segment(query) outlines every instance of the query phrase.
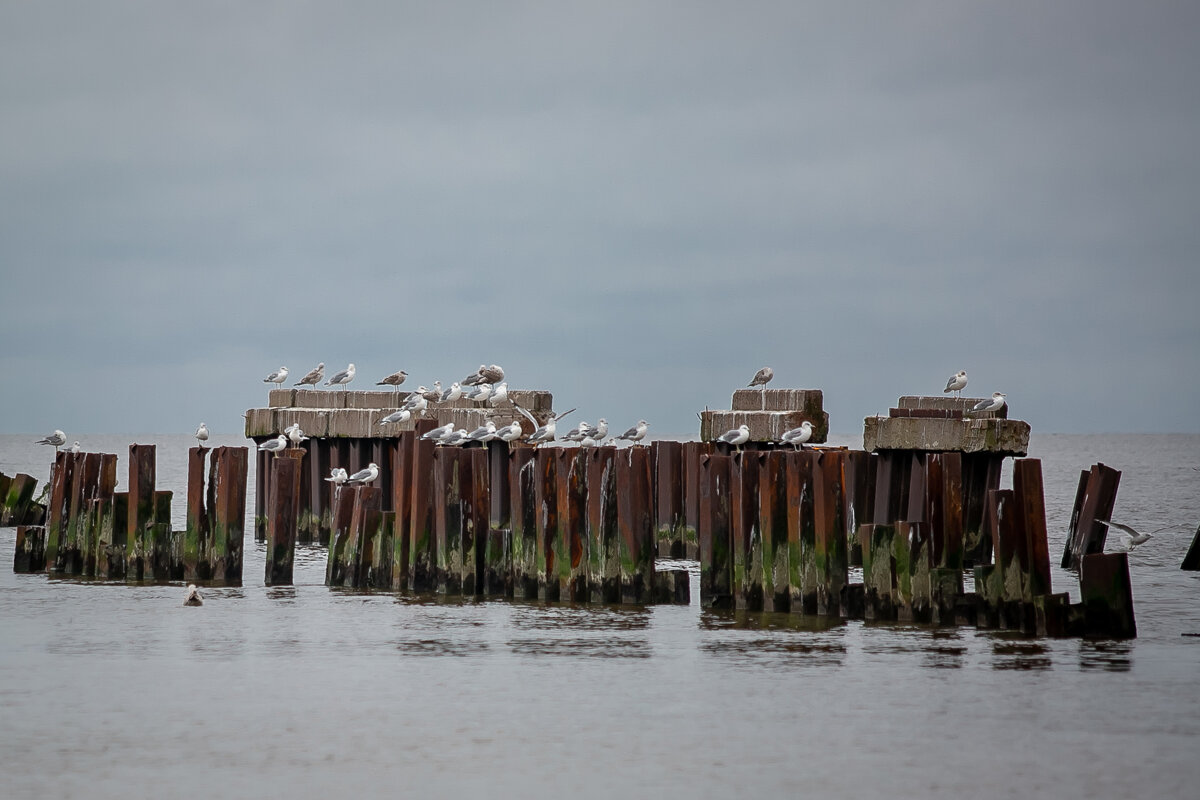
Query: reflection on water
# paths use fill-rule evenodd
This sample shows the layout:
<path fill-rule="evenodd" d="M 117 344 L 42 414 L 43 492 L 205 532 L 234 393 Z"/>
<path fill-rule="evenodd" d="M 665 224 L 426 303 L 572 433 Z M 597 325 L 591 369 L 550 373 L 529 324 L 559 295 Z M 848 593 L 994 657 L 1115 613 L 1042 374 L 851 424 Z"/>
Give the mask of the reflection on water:
<path fill-rule="evenodd" d="M 514 655 L 527 656 L 554 656 L 590 659 L 595 658 L 649 658 L 652 654 L 650 643 L 644 639 L 606 638 L 522 638 L 509 640 L 507 644 Z"/>
<path fill-rule="evenodd" d="M 273 586 L 266 588 L 265 596 L 269 599 L 291 603 L 295 601 L 296 597 L 296 591 L 295 587 L 289 586 Z"/>
<path fill-rule="evenodd" d="M 699 616 L 699 626 L 701 630 L 781 630 L 817 632 L 823 632 L 846 626 L 846 621 L 838 617 L 829 617 L 741 611 L 718 609 L 704 609 Z"/>
<path fill-rule="evenodd" d="M 712 656 L 734 667 L 764 670 L 797 667 L 834 667 L 843 665 L 847 651 L 846 645 L 841 641 L 814 640 L 808 637 L 777 636 L 769 638 L 730 637 L 704 641 L 700 646 L 700 651 L 706 655 Z"/>
<path fill-rule="evenodd" d="M 1132 663 L 1133 643 L 1125 641 L 1103 640 L 1081 640 L 1079 653 L 1081 670 L 1099 670 L 1109 672 L 1126 672 L 1132 670 Z"/>
<path fill-rule="evenodd" d="M 489 644 L 485 642 L 454 640 L 443 638 L 436 639 L 402 640 L 395 643 L 396 650 L 405 655 L 466 657 L 486 654 L 490 649 Z"/>
<path fill-rule="evenodd" d="M 643 630 L 649 628 L 651 616 L 646 608 L 635 608 L 568 606 L 552 606 L 519 605 L 514 607 L 510 620 L 513 627 L 524 630 L 553 630 L 565 628 L 594 631 Z"/>
<path fill-rule="evenodd" d="M 968 649 L 960 633 L 952 628 L 947 630 L 936 630 L 932 632 L 931 640 L 927 645 L 923 653 L 922 666 L 937 669 L 958 669 L 963 667 Z"/>
<path fill-rule="evenodd" d="M 993 656 L 992 667 L 997 670 L 1017 670 L 1040 671 L 1049 670 L 1053 665 L 1049 650 L 1041 644 L 1029 641 L 1008 641 L 1001 639 L 996 639 L 992 645 Z"/>

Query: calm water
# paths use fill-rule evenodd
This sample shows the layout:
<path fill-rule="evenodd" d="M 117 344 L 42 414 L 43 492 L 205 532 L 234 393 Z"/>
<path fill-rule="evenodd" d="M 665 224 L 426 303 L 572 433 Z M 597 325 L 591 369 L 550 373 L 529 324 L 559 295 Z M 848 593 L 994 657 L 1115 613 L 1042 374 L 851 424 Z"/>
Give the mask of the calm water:
<path fill-rule="evenodd" d="M 183 587 L 91 584 L 11 573 L 15 530 L 0 528 L 0 746 L 4 797 L 254 796 L 364 796 L 701 797 L 777 796 L 1188 797 L 1200 776 L 1200 639 L 1181 635 L 1200 632 L 1200 574 L 1178 570 L 1200 515 L 1200 436 L 1067 436 L 1035 435 L 1031 454 L 1043 459 L 1053 558 L 1059 555 L 1079 472 L 1098 459 L 1123 471 L 1114 518 L 1146 531 L 1172 524 L 1131 555 L 1139 639 L 1132 642 L 1024 639 L 1005 634 L 857 623 L 802 626 L 782 616 L 714 614 L 697 607 L 573 608 L 502 601 L 446 603 L 330 590 L 323 586 L 324 550 L 300 548 L 294 589 L 262 587 L 264 548 L 247 547 L 244 588 L 207 590 L 204 608 L 183 608 Z M 85 447 L 121 454 L 122 485 L 129 442 L 158 443 L 159 487 L 176 490 L 175 525 L 181 527 L 188 437 L 89 436 Z M 46 476 L 51 454 L 27 437 L 0 436 L 0 470 Z M 1055 588 L 1077 594 L 1072 575 L 1055 570 Z M 239 437 L 214 437 L 214 444 L 244 444 Z"/>

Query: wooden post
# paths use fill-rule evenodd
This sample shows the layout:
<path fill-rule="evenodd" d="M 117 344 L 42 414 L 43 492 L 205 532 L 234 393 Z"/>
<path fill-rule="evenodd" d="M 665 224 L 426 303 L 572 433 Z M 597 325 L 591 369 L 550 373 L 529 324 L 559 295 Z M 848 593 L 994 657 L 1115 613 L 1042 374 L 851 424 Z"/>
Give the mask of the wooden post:
<path fill-rule="evenodd" d="M 279 458 L 271 472 L 270 496 L 268 502 L 268 518 L 265 572 L 265 585 L 291 585 L 293 581 L 293 566 L 298 524 L 302 463 L 301 458 Z"/>
<path fill-rule="evenodd" d="M 1086 635 L 1116 638 L 1136 638 L 1136 624 L 1134 616 L 1133 601 L 1128 565 L 1128 553 L 1107 553 L 1083 554 L 1081 559 L 1080 582 L 1080 593 L 1085 615 L 1084 621 Z"/>
<path fill-rule="evenodd" d="M 74 463 L 72 479 L 69 492 L 66 532 L 59 555 L 61 566 L 60 573 L 67 575 L 80 575 L 83 571 L 83 543 L 86 523 L 85 502 L 95 496 L 99 470 L 99 453 L 78 453 L 71 456 Z"/>
<path fill-rule="evenodd" d="M 963 538 L 964 534 L 963 488 L 962 483 L 963 470 L 961 453 L 953 452 L 939 454 L 939 461 L 942 466 L 942 502 L 941 513 L 942 527 L 939 535 L 935 530 L 935 535 L 940 543 L 940 548 L 937 563 L 938 567 L 955 570 L 961 573 L 965 563 Z"/>
<path fill-rule="evenodd" d="M 363 485 L 357 488 L 351 512 L 349 531 L 343 551 L 344 575 L 342 585 L 351 588 L 366 587 L 369 567 L 372 562 L 371 546 L 381 522 L 381 506 L 383 489 L 372 486 Z"/>
<path fill-rule="evenodd" d="M 513 450 L 509 465 L 510 506 L 511 542 L 514 597 L 520 599 L 536 599 L 538 595 L 537 564 L 537 511 L 536 496 L 537 470 L 536 451 L 530 447 L 520 447 Z"/>
<path fill-rule="evenodd" d="M 298 508 L 297 527 L 297 542 L 310 543 L 319 540 L 320 516 L 319 508 L 313 501 L 312 480 L 313 476 L 310 464 L 315 461 L 316 441 L 310 438 L 302 442 L 297 446 L 286 451 L 287 454 L 301 461 L 299 477 L 299 493 L 297 499 Z"/>
<path fill-rule="evenodd" d="M 763 561 L 761 531 L 759 526 L 758 453 L 749 450 L 732 456 L 731 493 L 733 586 L 735 609 L 761 611 L 763 607 L 763 594 L 762 577 Z"/>
<path fill-rule="evenodd" d="M 507 443 L 500 441 L 488 442 L 486 459 L 487 513 L 486 540 L 484 550 L 484 593 L 490 596 L 512 596 L 514 592 L 513 575 L 513 557 L 511 528 L 510 451 Z"/>
<path fill-rule="evenodd" d="M 347 556 L 353 554 L 348 545 L 351 534 L 354 511 L 357 503 L 357 496 L 362 487 L 351 485 L 343 485 L 338 491 L 335 497 L 331 520 L 331 533 L 327 556 L 326 586 L 347 586 Z"/>
<path fill-rule="evenodd" d="M 464 528 L 464 486 L 460 463 L 461 447 L 439 447 L 434 455 L 434 474 L 436 563 L 435 576 L 437 590 L 440 594 L 462 595 Z"/>
<path fill-rule="evenodd" d="M 208 549 L 208 560 L 211 566 L 211 579 L 232 586 L 241 586 L 243 577 L 243 557 L 246 521 L 246 497 L 248 478 L 249 450 L 245 447 L 220 447 L 212 450 L 210 457 L 210 476 L 208 492 L 208 504 L 211 536 Z"/>
<path fill-rule="evenodd" d="M 659 557 L 680 559 L 686 557 L 685 534 L 683 468 L 683 443 L 674 441 L 660 440 L 652 443 L 651 448 L 655 472 L 656 524 Z"/>
<path fill-rule="evenodd" d="M 896 525 L 864 524 L 859 527 L 859 535 L 863 556 L 864 598 L 864 617 L 869 620 L 893 620 L 897 618 L 898 566 L 895 551 Z"/>
<path fill-rule="evenodd" d="M 902 621 L 928 622 L 931 618 L 932 592 L 931 577 L 931 561 L 928 528 L 925 522 L 897 522 L 893 542 L 897 592 L 896 617 Z"/>
<path fill-rule="evenodd" d="M 964 532 L 963 538 L 964 564 L 969 565 L 986 564 L 992 561 L 992 538 L 987 536 L 986 523 L 988 503 L 988 492 L 999 488 L 1004 457 L 989 453 L 961 454 L 963 473 L 962 483 Z"/>
<path fill-rule="evenodd" d="M 759 517 L 761 533 L 763 609 L 767 611 L 790 611 L 791 598 L 789 555 L 790 555 L 786 455 L 784 451 L 771 451 L 759 454 Z"/>
<path fill-rule="evenodd" d="M 102 580 L 124 580 L 126 569 L 126 553 L 128 498 L 128 493 L 115 493 L 109 502 L 102 507 L 98 542 L 95 576 Z"/>
<path fill-rule="evenodd" d="M 409 590 L 420 593 L 431 592 L 437 588 L 436 567 L 436 540 L 434 520 L 434 489 L 433 485 L 435 444 L 431 441 L 421 441 L 419 428 L 412 441 L 411 472 L 412 483 L 410 505 L 411 509 L 410 532 Z"/>
<path fill-rule="evenodd" d="M 327 439 L 314 439 L 310 441 L 310 455 L 307 461 L 308 466 L 310 490 L 309 503 L 313 513 L 315 528 L 312 533 L 314 542 L 328 545 L 331 521 L 332 503 L 331 482 L 325 480 L 331 474 L 331 441 Z"/>
<path fill-rule="evenodd" d="M 695 560 L 699 558 L 699 544 L 698 535 L 700 515 L 701 477 L 701 457 L 712 453 L 712 444 L 708 442 L 686 442 L 683 447 L 684 521 L 684 558 Z"/>
<path fill-rule="evenodd" d="M 842 586 L 848 581 L 848 561 L 844 522 L 841 518 L 842 498 L 840 451 L 825 451 L 819 453 L 814 464 L 814 506 L 816 550 L 815 558 L 818 578 L 817 595 L 817 613 L 823 615 L 839 615 Z"/>
<path fill-rule="evenodd" d="M 785 461 L 787 488 L 788 543 L 790 610 L 794 613 L 817 614 L 817 593 L 816 542 L 813 489 L 813 474 L 816 452 L 793 451 L 786 454 Z"/>
<path fill-rule="evenodd" d="M 852 450 L 846 452 L 843 457 L 844 486 L 847 488 L 845 497 L 847 504 L 845 511 L 849 565 L 854 566 L 862 566 L 863 555 L 858 544 L 857 531 L 860 524 L 870 522 L 873 518 L 874 485 L 876 456 L 863 450 Z"/>
<path fill-rule="evenodd" d="M 129 449 L 128 510 L 126 547 L 126 580 L 137 581 L 153 575 L 152 554 L 152 526 L 154 522 L 156 451 L 155 445 L 131 444 Z"/>
<path fill-rule="evenodd" d="M 1018 515 L 1024 536 L 1024 551 L 1028 560 L 1025 566 L 1028 576 L 1028 600 L 1031 601 L 1038 596 L 1051 594 L 1051 575 L 1041 467 L 1041 460 L 1025 458 L 1014 460 L 1013 483 Z"/>
<path fill-rule="evenodd" d="M 254 528 L 255 541 L 264 541 L 266 537 L 267 517 L 267 509 L 269 493 L 269 478 L 272 454 L 256 448 L 270 437 L 255 437 L 256 481 Z"/>
<path fill-rule="evenodd" d="M 46 529 L 42 526 L 17 526 L 14 555 L 14 573 L 32 573 L 45 571 L 46 561 L 45 551 L 46 541 Z"/>
<path fill-rule="evenodd" d="M 1083 501 L 1075 501 L 1080 509 L 1076 524 L 1068 536 L 1069 552 L 1064 553 L 1064 568 L 1077 569 L 1084 555 L 1102 553 L 1107 535 L 1107 526 L 1099 524 L 1097 520 L 1109 520 L 1114 506 L 1121 472 L 1098 462 L 1090 469 Z"/>
<path fill-rule="evenodd" d="M 398 445 L 395 449 L 392 469 L 394 474 L 392 507 L 395 513 L 392 538 L 391 589 L 396 592 L 407 588 L 409 584 L 409 569 L 411 558 L 412 500 L 412 477 L 413 443 L 416 437 L 414 431 L 405 431 L 400 434 Z"/>
<path fill-rule="evenodd" d="M 557 534 L 556 458 L 554 452 L 558 448 L 538 448 L 536 456 L 535 491 L 537 555 L 536 568 L 539 600 L 554 601 L 559 600 L 559 586 L 557 574 L 555 539 Z"/>
<path fill-rule="evenodd" d="M 711 454 L 700 457 L 699 549 L 701 572 L 701 606 L 715 608 L 733 608 L 732 543 L 730 493 L 731 458 L 727 455 Z"/>
<path fill-rule="evenodd" d="M 209 448 L 203 447 L 193 447 L 188 449 L 188 474 L 186 522 L 184 548 L 185 580 L 192 582 L 211 578 L 211 563 L 209 559 L 210 525 L 206 503 L 205 469 Z"/>
<path fill-rule="evenodd" d="M 154 515 L 150 531 L 149 560 L 145 573 L 160 581 L 182 580 L 184 571 L 182 555 L 182 537 L 177 544 L 172 532 L 171 511 L 173 491 L 154 491 Z"/>
<path fill-rule="evenodd" d="M 396 515 L 395 511 L 385 510 L 380 512 L 379 520 L 369 538 L 369 546 L 370 560 L 369 565 L 364 562 L 364 568 L 367 568 L 367 575 L 362 585 L 374 589 L 390 590 L 392 586 L 392 570 Z M 381 491 L 381 498 L 389 495 L 394 496 L 394 485 L 386 492 Z M 385 458 L 393 458 L 394 454 L 388 453 Z"/>
<path fill-rule="evenodd" d="M 620 601 L 620 576 L 616 490 L 616 466 L 617 450 L 613 447 L 594 447 L 587 450 L 587 537 L 589 596 L 593 603 L 615 603 Z"/>
<path fill-rule="evenodd" d="M 621 596 L 624 603 L 643 603 L 649 599 L 654 586 L 654 563 L 655 551 L 649 447 L 631 447 L 621 451 L 616 460 L 617 503 L 619 539 L 619 558 L 621 570 Z"/>
<path fill-rule="evenodd" d="M 559 594 L 561 601 L 586 602 L 588 598 L 588 571 L 586 525 L 586 464 L 587 448 L 561 448 L 556 451 L 557 528 L 555 560 L 558 567 Z"/>
<path fill-rule="evenodd" d="M 46 557 L 45 571 L 52 573 L 62 571 L 62 557 L 59 552 L 64 549 L 69 510 L 68 502 L 74 462 L 69 452 L 61 451 L 57 454 L 52 468 L 46 529 L 47 528 L 45 551 Z"/>
<path fill-rule="evenodd" d="M 463 466 L 466 495 L 469 501 L 464 516 L 467 530 L 464 541 L 463 558 L 463 594 L 467 596 L 480 595 L 484 593 L 486 578 L 485 560 L 488 551 L 490 510 L 489 461 L 487 448 L 474 447 L 464 450 L 465 461 Z M 498 554 L 502 565 L 503 551 Z"/>

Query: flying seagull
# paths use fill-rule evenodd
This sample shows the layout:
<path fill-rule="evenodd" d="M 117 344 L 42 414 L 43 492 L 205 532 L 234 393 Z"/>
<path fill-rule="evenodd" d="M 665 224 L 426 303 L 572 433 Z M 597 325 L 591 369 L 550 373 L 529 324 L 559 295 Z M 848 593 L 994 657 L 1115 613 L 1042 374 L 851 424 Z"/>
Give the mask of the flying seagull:
<path fill-rule="evenodd" d="M 1120 523 L 1102 520 L 1094 520 L 1097 522 L 1108 527 L 1117 529 L 1126 534 L 1125 540 L 1126 546 L 1126 550 L 1130 550 L 1139 545 L 1143 544 L 1152 537 L 1152 533 L 1148 533 L 1144 534 L 1140 533 L 1130 526 Z M 1158 532 L 1168 528 L 1160 528 L 1153 532 Z"/>
<path fill-rule="evenodd" d="M 961 370 L 948 380 L 943 393 L 948 393 L 952 391 L 956 393 L 956 395 L 961 396 L 961 390 L 967 386 L 968 380 L 966 372 Z"/>
<path fill-rule="evenodd" d="M 1005 406 L 1006 402 L 1006 394 L 999 392 L 994 392 L 991 398 L 982 400 L 975 404 L 967 413 L 972 415 L 997 411 Z"/>
<path fill-rule="evenodd" d="M 324 384 L 328 386 L 330 385 L 335 386 L 340 385 L 345 390 L 347 384 L 354 379 L 356 370 L 354 363 L 349 363 L 347 368 L 337 373 Z"/>
<path fill-rule="evenodd" d="M 293 385 L 300 386 L 305 385 L 316 386 L 321 380 L 324 374 L 324 362 L 320 362 L 317 367 L 309 371 L 302 379 Z"/>
<path fill-rule="evenodd" d="M 288 368 L 282 365 L 279 369 L 269 374 L 264 380 L 264 382 L 270 382 L 278 385 L 283 383 L 286 379 L 288 374 Z"/>
<path fill-rule="evenodd" d="M 364 484 L 369 484 L 377 479 L 379 475 L 379 469 L 376 463 L 371 462 L 368 467 L 353 474 L 345 481 L 351 485 L 355 483 Z"/>

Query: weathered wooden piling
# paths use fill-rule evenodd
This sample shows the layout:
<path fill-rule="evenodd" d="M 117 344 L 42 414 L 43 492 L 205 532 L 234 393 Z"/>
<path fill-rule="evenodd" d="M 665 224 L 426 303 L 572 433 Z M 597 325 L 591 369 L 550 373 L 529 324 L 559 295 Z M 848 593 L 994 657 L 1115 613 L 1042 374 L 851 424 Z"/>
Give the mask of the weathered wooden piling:
<path fill-rule="evenodd" d="M 893 544 L 896 578 L 896 618 L 901 621 L 930 622 L 932 615 L 931 549 L 928 525 L 924 522 L 896 522 Z"/>
<path fill-rule="evenodd" d="M 511 525 L 510 452 L 508 443 L 500 441 L 488 442 L 486 454 L 487 516 L 486 538 L 484 546 L 483 594 L 490 596 L 512 596 L 514 592 L 514 573 Z"/>
<path fill-rule="evenodd" d="M 394 474 L 392 507 L 395 517 L 393 522 L 391 558 L 390 584 L 393 592 L 408 588 L 409 578 L 412 520 L 412 475 L 413 445 L 416 435 L 414 431 L 406 431 L 401 434 L 393 454 L 392 469 Z"/>
<path fill-rule="evenodd" d="M 183 535 L 175 536 L 171 524 L 171 506 L 174 492 L 155 490 L 154 495 L 154 514 L 149 530 L 148 560 L 145 575 L 159 581 L 182 580 L 184 572 L 183 551 Z"/>
<path fill-rule="evenodd" d="M 1083 554 L 1080 560 L 1080 592 L 1084 613 L 1085 635 L 1112 638 L 1136 638 L 1132 591 L 1128 566 L 1128 553 L 1105 553 Z"/>
<path fill-rule="evenodd" d="M 616 482 L 616 466 L 617 450 L 612 447 L 597 447 L 587 449 L 587 534 L 589 598 L 594 603 L 620 603 L 621 589 L 618 537 L 619 539 Z"/>
<path fill-rule="evenodd" d="M 126 579 L 136 581 L 152 575 L 152 526 L 154 522 L 154 509 L 156 454 L 155 445 L 145 445 L 131 444 L 129 450 L 128 491 L 128 510 L 126 546 Z"/>
<path fill-rule="evenodd" d="M 621 598 L 623 603 L 644 603 L 650 601 L 655 585 L 654 563 L 656 552 L 652 505 L 652 476 L 648 447 L 625 448 L 616 455 L 616 482 L 619 489 L 617 496 L 618 549 L 621 581 Z"/>
<path fill-rule="evenodd" d="M 42 526 L 47 517 L 47 509 L 33 501 L 38 480 L 28 474 L 20 473 L 10 478 L 0 472 L 0 527 L 18 526 L 22 525 L 33 526 Z"/>
<path fill-rule="evenodd" d="M 686 523 L 684 511 L 684 455 L 682 442 L 659 440 L 652 443 L 651 450 L 655 473 L 656 527 L 658 547 L 658 556 L 666 558 L 684 558 L 686 554 Z"/>
<path fill-rule="evenodd" d="M 468 535 L 464 506 L 469 493 L 469 469 L 464 471 L 462 467 L 462 449 L 457 447 L 440 447 L 434 454 L 435 469 L 434 474 L 436 564 L 435 569 L 436 588 L 440 594 L 459 595 L 463 594 L 464 550 L 465 539 Z"/>
<path fill-rule="evenodd" d="M 555 450 L 557 526 L 555 541 L 555 556 L 560 601 L 585 602 L 589 599 L 587 524 L 587 448 L 559 448 Z"/>
<path fill-rule="evenodd" d="M 45 549 L 46 543 L 46 530 L 44 526 L 17 526 L 14 556 L 14 573 L 32 573 L 45 571 L 46 565 Z"/>
<path fill-rule="evenodd" d="M 864 598 L 864 615 L 867 620 L 893 620 L 897 617 L 898 567 L 894 549 L 897 528 L 893 525 L 875 524 L 859 525 L 858 533 L 863 556 Z"/>
<path fill-rule="evenodd" d="M 999 488 L 1004 457 L 985 453 L 961 453 L 963 474 L 962 483 L 963 509 L 963 557 L 965 566 L 991 563 L 993 539 L 986 532 L 985 521 L 987 514 L 988 492 Z"/>
<path fill-rule="evenodd" d="M 373 530 L 368 532 L 368 546 L 363 560 L 365 574 L 361 579 L 361 585 L 373 589 L 390 590 L 392 585 L 392 563 L 396 518 L 396 511 L 381 511 L 378 522 Z M 381 489 L 381 505 L 385 490 Z"/>
<path fill-rule="evenodd" d="M 249 450 L 245 447 L 217 447 L 210 452 L 210 476 L 208 490 L 208 502 L 210 530 L 206 546 L 201 548 L 202 560 L 206 551 L 210 575 L 209 580 L 231 586 L 241 586 L 243 578 L 243 557 L 245 533 L 245 511 L 248 480 Z"/>
<path fill-rule="evenodd" d="M 1013 484 L 1018 518 L 1021 524 L 1026 561 L 1022 565 L 1026 573 L 1027 598 L 1032 603 L 1037 597 L 1051 594 L 1051 573 L 1042 476 L 1040 459 L 1015 459 L 1013 466 Z"/>
<path fill-rule="evenodd" d="M 698 535 L 701 573 L 701 606 L 713 608 L 732 608 L 734 600 L 730 492 L 731 460 L 729 455 L 709 454 L 700 456 L 699 505 Z"/>
<path fill-rule="evenodd" d="M 538 598 L 537 566 L 538 560 L 538 543 L 537 528 L 538 507 L 536 502 L 537 462 L 535 449 L 531 447 L 521 447 L 513 450 L 509 463 L 510 513 L 510 543 L 512 567 L 513 594 L 516 598 L 529 600 Z"/>
<path fill-rule="evenodd" d="M 293 569 L 300 503 L 302 459 L 289 457 L 279 459 L 271 471 L 270 493 L 267 509 L 268 516 L 265 570 L 265 585 L 291 585 L 293 581 Z"/>
<path fill-rule="evenodd" d="M 435 446 L 433 442 L 419 440 L 423 430 L 419 426 L 412 441 L 411 461 L 410 540 L 408 580 L 409 590 L 420 593 L 431 592 L 437 588 L 436 563 L 436 540 L 434 520 L 434 498 L 433 491 Z"/>
<path fill-rule="evenodd" d="M 193 447 L 188 449 L 188 476 L 186 502 L 185 540 L 184 544 L 185 580 L 192 582 L 201 577 L 201 549 L 209 541 L 211 528 L 206 500 L 207 496 L 205 476 L 207 459 L 210 449 L 205 447 Z M 206 572 L 212 567 L 206 564 Z"/>
<path fill-rule="evenodd" d="M 356 555 L 349 546 L 358 494 L 364 487 L 352 485 L 342 485 L 339 489 L 335 498 L 331 520 L 331 533 L 327 556 L 326 576 L 325 585 L 330 586 L 346 586 L 349 569 L 347 565 L 347 559 L 353 559 Z"/>
<path fill-rule="evenodd" d="M 838 450 L 819 452 L 814 463 L 813 478 L 815 537 L 815 557 L 817 576 L 817 613 L 821 615 L 838 615 L 842 587 L 848 582 L 848 558 L 845 525 L 843 520 L 841 454 Z"/>
<path fill-rule="evenodd" d="M 698 534 L 700 514 L 701 476 L 701 457 L 712 453 L 712 444 L 708 442 L 698 442 L 691 441 L 683 443 L 683 463 L 684 543 L 684 558 L 699 559 L 699 545 Z"/>
<path fill-rule="evenodd" d="M 786 464 L 786 452 L 774 451 L 759 454 L 759 512 L 761 567 L 752 563 L 752 573 L 761 569 L 762 602 L 764 611 L 789 611 L 791 607 L 789 524 Z"/>
<path fill-rule="evenodd" d="M 126 555 L 128 500 L 128 493 L 114 493 L 110 502 L 102 503 L 100 510 L 100 526 L 97 549 L 95 577 L 102 580 L 124 580 L 127 562 Z"/>
<path fill-rule="evenodd" d="M 559 586 L 557 572 L 555 539 L 557 535 L 557 497 L 556 460 L 553 448 L 539 448 L 535 457 L 536 465 L 534 487 L 534 500 L 536 511 L 536 565 L 535 570 L 538 583 L 538 598 L 547 601 L 559 600 Z"/>
<path fill-rule="evenodd" d="M 760 611 L 763 607 L 763 588 L 762 581 L 763 559 L 761 530 L 759 526 L 758 452 L 744 452 L 732 456 L 730 490 L 731 494 L 730 503 L 731 512 L 734 607 L 740 610 Z"/>
<path fill-rule="evenodd" d="M 490 508 L 489 461 L 487 448 L 473 447 L 465 450 L 466 460 L 462 466 L 467 474 L 468 500 L 464 515 L 467 531 L 464 541 L 463 562 L 463 593 L 467 596 L 484 594 L 486 582 Z M 495 556 L 503 563 L 503 552 L 495 552 Z"/>
<path fill-rule="evenodd" d="M 1121 473 L 1101 463 L 1096 463 L 1081 478 L 1077 493 L 1070 527 L 1061 563 L 1062 568 L 1078 569 L 1083 555 L 1102 553 L 1107 535 L 1107 527 L 1096 520 L 1109 520 L 1114 506 Z"/>
<path fill-rule="evenodd" d="M 66 451 L 58 451 L 52 468 L 49 501 L 47 512 L 46 571 L 54 573 L 61 572 L 64 566 L 67 524 L 69 519 L 70 489 L 73 481 L 73 474 L 76 462 L 74 455 Z"/>
<path fill-rule="evenodd" d="M 813 465 L 816 454 L 812 452 L 792 451 L 785 454 L 785 471 L 788 524 L 789 609 L 794 613 L 815 614 L 817 610 L 816 534 L 813 497 Z"/>
<path fill-rule="evenodd" d="M 383 489 L 373 486 L 364 485 L 358 487 L 354 500 L 349 531 L 343 551 L 344 572 L 342 585 L 349 588 L 365 588 L 368 584 L 368 574 L 372 559 L 372 547 L 382 520 L 381 506 L 383 494 Z"/>

